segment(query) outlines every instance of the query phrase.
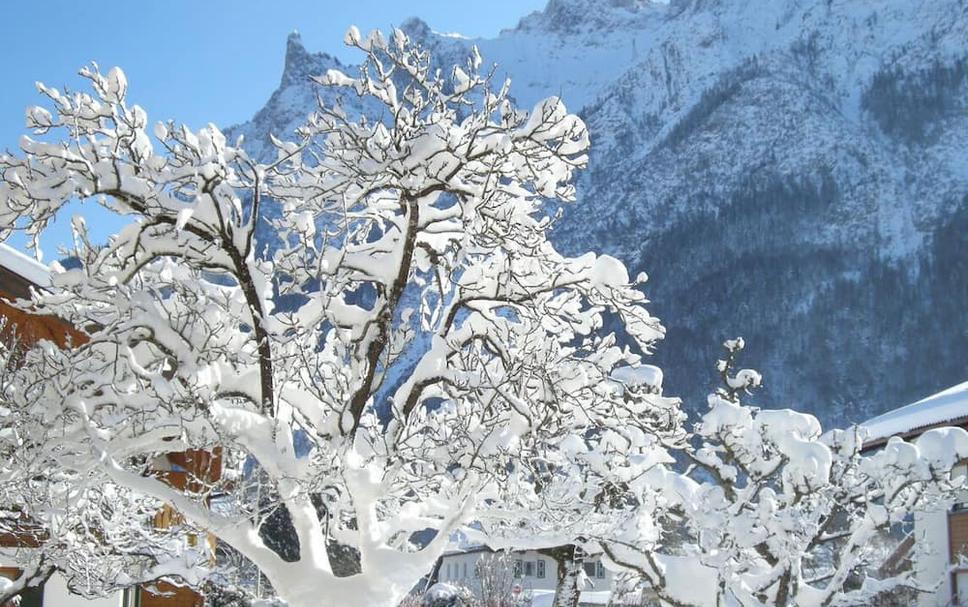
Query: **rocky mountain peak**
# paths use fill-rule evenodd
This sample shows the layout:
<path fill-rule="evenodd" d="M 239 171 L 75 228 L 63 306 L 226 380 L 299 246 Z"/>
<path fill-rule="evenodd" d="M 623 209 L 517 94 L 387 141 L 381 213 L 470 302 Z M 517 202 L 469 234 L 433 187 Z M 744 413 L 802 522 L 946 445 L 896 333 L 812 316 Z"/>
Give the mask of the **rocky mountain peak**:
<path fill-rule="evenodd" d="M 403 31 L 412 39 L 416 41 L 423 41 L 432 36 L 433 32 L 428 23 L 417 17 L 410 17 L 401 23 L 399 27 Z"/>
<path fill-rule="evenodd" d="M 310 76 L 318 75 L 330 67 L 338 67 L 340 64 L 339 60 L 325 53 L 309 53 L 304 46 L 300 33 L 295 29 L 287 38 L 284 67 L 280 84 L 280 89 L 295 84 L 308 81 Z"/>

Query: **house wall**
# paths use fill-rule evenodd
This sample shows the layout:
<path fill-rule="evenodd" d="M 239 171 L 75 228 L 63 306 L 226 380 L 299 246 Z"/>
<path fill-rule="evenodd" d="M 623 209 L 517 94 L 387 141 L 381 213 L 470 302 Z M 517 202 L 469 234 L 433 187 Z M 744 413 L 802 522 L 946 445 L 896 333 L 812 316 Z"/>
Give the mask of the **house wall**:
<path fill-rule="evenodd" d="M 952 586 L 952 596 L 962 597 L 961 603 L 968 604 L 968 511 L 962 506 L 956 511 L 949 513 L 948 518 L 949 544 L 949 561 L 953 567 L 953 571 L 950 577 Z"/>
<path fill-rule="evenodd" d="M 933 587 L 940 579 L 941 584 L 935 592 L 920 594 L 919 607 L 943 607 L 949 604 L 951 596 L 951 584 L 945 572 L 948 565 L 948 534 L 947 509 L 939 509 L 932 512 L 915 513 L 915 549 L 914 566 L 917 580 L 922 586 Z"/>
<path fill-rule="evenodd" d="M 28 597 L 22 597 L 21 607 L 128 607 L 124 591 L 116 592 L 107 597 L 87 598 L 71 593 L 68 589 L 66 581 L 61 574 L 55 573 L 43 584 L 42 588 L 32 591 Z M 0 567 L 0 575 L 12 579 L 20 575 L 20 570 L 14 567 Z"/>
<path fill-rule="evenodd" d="M 968 570 L 949 572 L 952 563 L 957 561 L 959 552 L 963 553 L 968 541 L 968 511 L 958 504 L 968 505 L 968 491 L 965 491 L 955 504 L 944 504 L 932 510 L 915 514 L 915 536 L 914 569 L 918 582 L 925 587 L 939 586 L 934 592 L 921 593 L 917 607 L 947 607 L 951 605 L 968 604 Z M 954 468 L 953 475 L 961 476 L 966 474 L 966 465 L 962 464 Z M 957 591 L 963 598 L 963 604 L 955 599 L 955 586 L 959 586 Z"/>
<path fill-rule="evenodd" d="M 152 585 L 155 592 L 142 588 L 138 589 L 139 597 L 138 607 L 201 607 L 205 601 L 202 596 L 188 588 L 177 587 L 163 582 L 158 582 Z"/>
<path fill-rule="evenodd" d="M 86 599 L 77 595 L 70 593 L 67 587 L 65 579 L 60 574 L 55 574 L 44 584 L 43 607 L 125 607 L 124 592 L 116 592 L 107 597 L 92 599 Z"/>

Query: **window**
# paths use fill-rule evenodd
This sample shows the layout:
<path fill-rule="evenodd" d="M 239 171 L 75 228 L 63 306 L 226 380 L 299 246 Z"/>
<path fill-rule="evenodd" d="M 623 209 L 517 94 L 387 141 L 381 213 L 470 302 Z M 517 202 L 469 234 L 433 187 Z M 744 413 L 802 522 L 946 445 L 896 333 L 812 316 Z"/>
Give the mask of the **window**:
<path fill-rule="evenodd" d="M 446 570 L 446 575 L 445 580 L 447 580 L 451 579 L 451 563 L 447 563 Z"/>
<path fill-rule="evenodd" d="M 523 564 L 522 560 L 518 559 L 514 561 L 513 576 L 514 578 L 518 578 L 522 577 L 523 573 Z"/>
<path fill-rule="evenodd" d="M 545 566 L 545 562 L 542 558 L 536 561 L 536 574 L 537 578 L 545 578 L 546 573 Z"/>
<path fill-rule="evenodd" d="M 583 563 L 585 574 L 590 578 L 604 579 L 605 575 L 605 571 L 603 563 L 601 561 L 587 562 L 587 561 Z"/>
<path fill-rule="evenodd" d="M 535 574 L 535 565 L 534 561 L 524 561 L 524 575 L 527 577 L 533 577 Z"/>
<path fill-rule="evenodd" d="M 463 564 L 462 571 L 462 578 L 465 579 L 467 578 L 467 565 L 466 560 Z"/>

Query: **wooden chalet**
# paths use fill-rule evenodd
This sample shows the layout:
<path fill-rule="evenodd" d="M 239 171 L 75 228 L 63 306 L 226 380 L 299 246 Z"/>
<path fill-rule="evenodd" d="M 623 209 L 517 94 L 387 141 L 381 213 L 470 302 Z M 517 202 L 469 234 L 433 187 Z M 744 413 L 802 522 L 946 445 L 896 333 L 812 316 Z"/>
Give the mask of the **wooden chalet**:
<path fill-rule="evenodd" d="M 49 272 L 44 266 L 7 245 L 0 243 L 0 339 L 19 348 L 28 348 L 39 341 L 47 340 L 62 348 L 84 343 L 86 334 L 57 317 L 28 313 L 10 304 L 15 301 L 30 298 L 31 289 L 42 289 L 49 286 Z M 130 589 L 102 599 L 86 599 L 69 593 L 64 582 L 56 574 L 43 585 L 24 592 L 21 596 L 20 607 L 201 607 L 203 599 L 197 592 L 161 581 L 141 587 Z M 174 487 L 191 490 L 195 484 L 201 491 L 201 481 L 214 482 L 221 477 L 221 451 L 216 449 L 212 452 L 196 450 L 168 454 L 155 463 L 156 474 Z M 43 530 L 31 529 L 26 520 L 22 532 L 0 535 L 0 546 L 29 548 L 39 546 L 43 538 Z M 154 524 L 162 529 L 178 523 L 179 514 L 167 505 L 155 515 Z M 13 579 L 19 576 L 19 569 L 0 566 L 0 575 Z M 214 543 L 211 537 L 199 538 L 191 536 L 185 539 L 192 545 L 200 541 L 207 541 L 214 555 Z"/>
<path fill-rule="evenodd" d="M 956 605 L 968 605 L 968 507 L 968 490 L 953 503 L 942 505 L 932 511 L 916 513 L 913 533 L 889 559 L 884 567 L 898 567 L 908 562 L 919 580 L 928 588 L 942 582 L 935 592 L 920 593 L 914 600 L 919 607 L 948 607 Z M 968 430 L 968 382 L 964 382 L 916 402 L 885 413 L 861 424 L 866 434 L 864 450 L 868 452 L 881 448 L 893 437 L 914 441 L 927 430 L 943 427 L 958 427 Z M 954 469 L 953 474 L 960 475 L 968 474 L 968 465 L 963 462 Z"/>

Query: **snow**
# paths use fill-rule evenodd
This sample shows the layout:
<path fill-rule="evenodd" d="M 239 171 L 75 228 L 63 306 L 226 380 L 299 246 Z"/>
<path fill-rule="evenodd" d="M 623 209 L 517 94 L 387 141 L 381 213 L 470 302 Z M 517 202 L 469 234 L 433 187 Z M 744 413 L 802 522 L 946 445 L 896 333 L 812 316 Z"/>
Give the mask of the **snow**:
<path fill-rule="evenodd" d="M 866 440 L 870 442 L 952 421 L 968 416 L 968 380 L 909 405 L 893 410 L 871 419 L 861 424 L 862 429 L 866 431 Z"/>
<path fill-rule="evenodd" d="M 611 591 L 581 591 L 579 599 L 579 604 L 598 605 L 608 605 L 610 600 L 611 595 Z M 534 590 L 533 593 L 532 607 L 552 607 L 554 602 L 555 592 L 548 590 Z"/>
<path fill-rule="evenodd" d="M 346 31 L 344 35 L 344 42 L 348 45 L 354 45 L 359 44 L 361 39 L 361 35 L 359 29 L 355 26 L 350 26 Z"/>
<path fill-rule="evenodd" d="M 424 600 L 435 601 L 441 601 L 461 596 L 461 589 L 453 585 L 441 582 L 435 584 L 428 589 L 424 596 Z"/>
<path fill-rule="evenodd" d="M 41 263 L 12 247 L 0 242 L 0 265 L 34 284 L 38 286 L 45 287 L 50 286 L 50 270 Z"/>
<path fill-rule="evenodd" d="M 645 386 L 661 394 L 663 379 L 663 372 L 659 367 L 644 364 L 636 367 L 630 366 L 624 366 L 616 369 L 611 373 L 612 378 L 629 387 L 638 387 Z"/>
<path fill-rule="evenodd" d="M 669 592 L 687 604 L 700 605 L 715 604 L 717 597 L 716 576 L 714 571 L 700 562 L 694 557 L 689 557 L 662 555 L 660 565 L 667 582 L 667 588 Z"/>

